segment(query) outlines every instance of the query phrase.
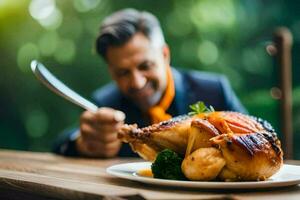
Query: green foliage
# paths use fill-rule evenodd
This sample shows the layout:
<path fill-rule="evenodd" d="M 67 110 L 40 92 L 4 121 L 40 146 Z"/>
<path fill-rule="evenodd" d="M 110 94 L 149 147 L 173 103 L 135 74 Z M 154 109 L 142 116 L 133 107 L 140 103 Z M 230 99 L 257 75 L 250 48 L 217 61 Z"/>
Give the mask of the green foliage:
<path fill-rule="evenodd" d="M 155 161 L 152 165 L 151 167 L 154 178 L 168 179 L 175 180 L 186 180 L 185 176 L 184 175 L 181 170 L 181 164 L 183 160 L 183 158 L 181 157 L 176 153 L 168 149 L 165 149 L 158 154 Z"/>
<path fill-rule="evenodd" d="M 203 103 L 205 102 L 199 101 L 198 102 L 189 106 L 192 111 L 187 114 L 192 115 L 203 113 L 212 112 L 214 112 L 215 111 L 213 107 L 211 105 L 208 107 Z"/>

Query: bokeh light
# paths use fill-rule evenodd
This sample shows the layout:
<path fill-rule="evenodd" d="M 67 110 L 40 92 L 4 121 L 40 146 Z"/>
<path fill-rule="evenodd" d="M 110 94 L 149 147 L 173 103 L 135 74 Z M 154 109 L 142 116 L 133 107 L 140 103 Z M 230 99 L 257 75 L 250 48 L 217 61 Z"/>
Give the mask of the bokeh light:
<path fill-rule="evenodd" d="M 29 6 L 29 11 L 30 15 L 40 23 L 44 28 L 49 29 L 56 29 L 60 26 L 62 22 L 63 16 L 61 12 L 56 6 L 56 4 L 54 0 L 32 0 Z"/>
<path fill-rule="evenodd" d="M 90 11 L 90 10 L 95 8 L 96 7 L 97 7 L 100 2 L 100 0 L 74 0 L 73 3 L 75 9 L 80 12 L 85 12 Z"/>
<path fill-rule="evenodd" d="M 60 27 L 61 23 L 62 25 L 63 16 L 60 10 L 56 9 L 54 9 L 54 10 L 47 18 L 41 19 L 40 18 L 39 22 L 44 28 L 51 30 L 54 30 Z"/>
<path fill-rule="evenodd" d="M 32 0 L 29 6 L 29 11 L 32 17 L 37 20 L 40 20 L 48 18 L 54 12 L 56 8 L 56 5 L 54 0 Z"/>
<path fill-rule="evenodd" d="M 43 34 L 38 41 L 38 44 L 39 50 L 43 56 L 49 56 L 53 55 L 55 51 L 57 48 L 59 40 L 59 37 L 57 33 L 53 31 L 51 31 Z"/>
<path fill-rule="evenodd" d="M 58 43 L 56 50 L 54 54 L 54 58 L 60 63 L 63 64 L 68 63 L 72 61 L 76 53 L 76 49 L 75 45 L 73 41 L 69 39 L 61 39 Z"/>
<path fill-rule="evenodd" d="M 236 20 L 236 15 L 234 4 L 235 3 L 231 0 L 219 0 L 213 1 L 207 0 L 203 0 L 201 1 L 194 1 L 194 5 L 191 9 L 190 13 L 190 17 L 193 23 L 196 25 L 200 32 L 208 32 L 212 30 L 220 29 L 225 28 L 229 28 L 233 26 Z"/>
<path fill-rule="evenodd" d="M 217 46 L 211 41 L 206 40 L 201 43 L 200 44 L 198 48 L 198 55 L 199 59 L 203 64 L 208 65 L 214 64 L 217 60 L 219 55 L 219 52 Z"/>
<path fill-rule="evenodd" d="M 39 51 L 38 46 L 32 43 L 27 43 L 22 46 L 21 47 L 18 52 L 17 57 L 17 61 L 19 69 L 24 72 L 30 72 L 30 62 L 34 59 L 39 59 Z"/>

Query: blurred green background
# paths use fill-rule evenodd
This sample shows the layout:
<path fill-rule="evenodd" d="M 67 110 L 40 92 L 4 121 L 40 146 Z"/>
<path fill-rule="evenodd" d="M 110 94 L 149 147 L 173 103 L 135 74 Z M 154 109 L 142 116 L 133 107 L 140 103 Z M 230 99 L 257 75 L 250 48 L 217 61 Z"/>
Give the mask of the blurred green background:
<path fill-rule="evenodd" d="M 79 116 L 82 110 L 52 93 L 38 82 L 31 72 L 29 64 L 32 59 L 37 59 L 43 62 L 50 70 L 67 84 L 84 96 L 89 97 L 94 89 L 110 81 L 105 64 L 94 52 L 94 41 L 98 32 L 99 25 L 103 17 L 121 8 L 130 7 L 149 11 L 156 15 L 159 19 L 172 53 L 172 65 L 187 68 L 218 72 L 227 75 L 236 92 L 251 114 L 264 118 L 271 122 L 278 131 L 280 126 L 278 102 L 271 94 L 271 88 L 278 86 L 278 75 L 273 60 L 266 52 L 265 47 L 271 42 L 274 29 L 279 26 L 286 26 L 291 30 L 294 38 L 293 53 L 293 118 L 295 157 L 300 159 L 300 147 L 296 147 L 300 134 L 300 74 L 298 54 L 300 53 L 300 5 L 299 1 L 267 0 L 246 0 L 242 1 L 234 0 L 168 0 L 160 1 L 136 0 L 0 0 L 0 135 L 0 148 L 40 151 L 50 151 L 53 141 L 63 129 L 77 125 Z"/>

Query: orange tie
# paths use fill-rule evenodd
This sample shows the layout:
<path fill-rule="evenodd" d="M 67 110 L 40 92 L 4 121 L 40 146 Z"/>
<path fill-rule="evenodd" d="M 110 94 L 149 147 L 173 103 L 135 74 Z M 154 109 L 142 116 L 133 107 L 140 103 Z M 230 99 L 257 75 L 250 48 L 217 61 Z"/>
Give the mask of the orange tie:
<path fill-rule="evenodd" d="M 167 120 L 173 117 L 170 114 L 166 113 L 166 111 L 170 106 L 172 102 L 175 95 L 175 88 L 171 70 L 170 66 L 169 65 L 166 69 L 167 77 L 167 86 L 164 95 L 158 104 L 154 106 L 149 109 L 149 113 L 152 123 L 157 123 Z"/>

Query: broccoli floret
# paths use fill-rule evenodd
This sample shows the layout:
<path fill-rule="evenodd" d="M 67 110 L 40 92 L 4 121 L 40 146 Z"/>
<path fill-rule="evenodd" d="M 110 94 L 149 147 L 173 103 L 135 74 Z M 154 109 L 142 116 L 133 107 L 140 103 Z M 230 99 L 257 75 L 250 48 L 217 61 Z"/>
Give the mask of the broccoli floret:
<path fill-rule="evenodd" d="M 181 170 L 181 164 L 183 160 L 183 158 L 181 157 L 176 153 L 171 150 L 167 149 L 165 149 L 158 154 L 155 161 L 152 165 L 151 167 L 154 178 L 168 179 L 177 180 L 186 180 L 185 176 L 184 175 Z"/>

